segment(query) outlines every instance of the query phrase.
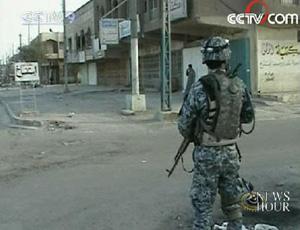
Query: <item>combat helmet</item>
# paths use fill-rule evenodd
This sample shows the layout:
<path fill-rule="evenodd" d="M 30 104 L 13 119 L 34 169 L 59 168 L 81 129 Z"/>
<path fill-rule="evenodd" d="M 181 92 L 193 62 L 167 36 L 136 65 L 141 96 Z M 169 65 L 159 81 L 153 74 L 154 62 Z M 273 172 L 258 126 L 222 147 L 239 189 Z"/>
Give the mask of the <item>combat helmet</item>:
<path fill-rule="evenodd" d="M 210 38 L 204 42 L 203 48 L 201 48 L 201 51 L 203 55 L 203 64 L 206 64 L 207 61 L 224 61 L 226 62 L 230 59 L 231 55 L 231 51 L 229 47 L 229 40 L 227 40 L 221 37 L 216 36 Z"/>

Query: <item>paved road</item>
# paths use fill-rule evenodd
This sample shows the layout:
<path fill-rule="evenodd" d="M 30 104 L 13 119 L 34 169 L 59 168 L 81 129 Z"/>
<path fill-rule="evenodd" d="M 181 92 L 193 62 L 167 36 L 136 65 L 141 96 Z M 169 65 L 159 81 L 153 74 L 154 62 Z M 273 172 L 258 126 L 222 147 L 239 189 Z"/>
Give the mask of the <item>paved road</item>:
<path fill-rule="evenodd" d="M 134 133 L 139 126 L 134 127 L 124 140 L 132 146 L 120 145 L 118 150 L 111 152 L 104 159 L 96 155 L 90 158 L 69 164 L 53 166 L 46 169 L 26 172 L 20 177 L 0 181 L 0 230 L 7 230 L 159 230 L 190 229 L 192 215 L 189 202 L 188 193 L 191 177 L 178 169 L 171 179 L 167 179 L 164 170 L 169 165 L 172 152 L 176 150 L 179 138 L 175 125 L 149 124 L 147 131 L 140 130 L 139 136 Z M 291 191 L 291 198 L 292 213 L 247 214 L 246 222 L 253 223 L 262 222 L 279 226 L 284 230 L 293 230 L 300 229 L 300 199 L 299 169 L 300 164 L 299 151 L 300 119 L 268 121 L 258 121 L 256 133 L 241 143 L 241 149 L 244 153 L 242 174 L 253 181 L 259 191 Z M 100 151 L 106 147 L 102 143 L 89 148 Z M 216 221 L 222 221 L 218 203 L 216 209 Z M 188 160 L 186 166 L 191 166 Z"/>
<path fill-rule="evenodd" d="M 4 106 L 0 104 L 0 129 L 4 129 L 7 128 L 10 123 L 10 120 L 4 107 L 2 107 Z"/>

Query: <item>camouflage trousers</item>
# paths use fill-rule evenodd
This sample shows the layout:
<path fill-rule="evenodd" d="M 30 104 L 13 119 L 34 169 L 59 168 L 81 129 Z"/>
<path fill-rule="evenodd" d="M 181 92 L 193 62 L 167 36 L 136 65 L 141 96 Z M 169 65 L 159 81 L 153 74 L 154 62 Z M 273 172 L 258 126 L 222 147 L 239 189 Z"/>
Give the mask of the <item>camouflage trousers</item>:
<path fill-rule="evenodd" d="M 228 220 L 228 230 L 238 230 L 242 229 L 242 215 L 239 200 L 241 192 L 241 187 L 239 183 L 239 176 L 238 171 L 240 167 L 237 150 L 234 144 L 229 146 L 208 147 L 202 146 L 196 146 L 193 153 L 194 165 L 194 172 L 190 195 L 195 213 L 193 228 L 193 230 L 211 230 L 213 225 L 212 213 L 213 211 L 213 205 L 218 191 L 220 193 L 222 205 L 222 209 Z"/>

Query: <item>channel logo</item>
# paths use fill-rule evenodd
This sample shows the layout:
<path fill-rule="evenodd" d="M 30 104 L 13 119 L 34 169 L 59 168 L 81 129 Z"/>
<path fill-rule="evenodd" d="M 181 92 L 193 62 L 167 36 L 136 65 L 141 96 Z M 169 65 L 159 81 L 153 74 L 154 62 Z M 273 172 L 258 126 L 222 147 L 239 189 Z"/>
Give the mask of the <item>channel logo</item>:
<path fill-rule="evenodd" d="M 247 5 L 245 10 L 244 13 L 240 13 L 240 14 L 233 13 L 228 15 L 227 20 L 230 24 L 235 25 L 239 24 L 240 25 L 254 25 L 252 24 L 261 25 L 268 24 L 273 25 L 294 24 L 299 24 L 299 15 L 297 14 L 293 14 L 271 13 L 270 10 L 269 6 L 266 4 L 264 0 L 253 0 Z M 257 14 L 253 12 L 254 7 L 255 7 L 258 6 L 262 8 L 261 12 L 265 12 L 263 13 Z"/>

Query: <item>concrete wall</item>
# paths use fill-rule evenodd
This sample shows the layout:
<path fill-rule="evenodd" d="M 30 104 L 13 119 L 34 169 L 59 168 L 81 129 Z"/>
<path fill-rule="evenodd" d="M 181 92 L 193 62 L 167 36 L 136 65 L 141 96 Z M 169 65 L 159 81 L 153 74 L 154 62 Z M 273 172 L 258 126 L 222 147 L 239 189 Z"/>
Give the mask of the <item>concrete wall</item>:
<path fill-rule="evenodd" d="M 280 13 L 284 14 L 293 13 L 300 14 L 300 5 L 294 4 L 289 4 L 288 2 L 290 1 L 285 1 L 287 3 L 283 3 L 284 1 L 282 0 L 265 0 L 266 4 L 270 7 L 270 11 L 273 13 Z"/>
<path fill-rule="evenodd" d="M 260 27 L 256 37 L 258 38 L 257 45 L 257 54 L 258 58 L 257 62 L 258 70 L 258 92 L 263 93 L 261 94 L 283 92 L 300 91 L 300 44 L 297 38 L 297 28 L 291 28 L 281 29 Z"/>
<path fill-rule="evenodd" d="M 202 63 L 202 55 L 200 47 L 192 47 L 194 48 L 189 48 L 183 49 L 183 65 L 182 80 L 184 90 L 187 82 L 186 70 L 189 64 L 192 64 L 194 69 L 196 73 L 196 79 L 198 79 L 202 76 L 206 75 L 208 72 L 207 66 L 203 64 Z"/>
<path fill-rule="evenodd" d="M 244 28 L 246 27 L 235 25 L 230 25 L 227 21 L 227 16 L 232 13 L 240 13 L 244 12 L 246 7 L 250 1 L 248 0 L 200 0 L 202 1 L 196 0 L 192 0 L 194 1 L 190 1 L 190 5 L 191 9 L 190 17 L 196 20 L 200 23 L 214 25 L 230 27 Z"/>
<path fill-rule="evenodd" d="M 91 85 L 97 85 L 97 70 L 96 63 L 92 62 L 91 63 L 87 63 L 88 67 L 88 84 Z"/>
<path fill-rule="evenodd" d="M 88 73 L 87 64 L 80 64 L 79 67 L 78 77 L 82 85 L 88 85 Z"/>

